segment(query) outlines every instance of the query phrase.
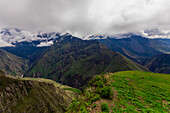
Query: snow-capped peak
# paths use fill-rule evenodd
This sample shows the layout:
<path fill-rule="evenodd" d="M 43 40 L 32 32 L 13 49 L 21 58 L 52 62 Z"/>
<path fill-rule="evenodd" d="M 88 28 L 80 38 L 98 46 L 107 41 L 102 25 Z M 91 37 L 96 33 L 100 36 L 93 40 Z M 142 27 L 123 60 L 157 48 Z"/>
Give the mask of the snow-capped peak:
<path fill-rule="evenodd" d="M 50 46 L 51 44 L 50 40 L 51 40 L 58 37 L 60 35 L 57 33 L 53 33 L 55 32 L 50 33 L 46 33 L 40 32 L 36 33 L 24 30 L 16 29 L 14 29 L 10 28 L 12 29 L 3 28 L 2 30 L 1 28 L 0 35 L 0 47 L 11 46 L 15 46 L 15 43 L 26 42 L 38 41 L 43 42 L 41 45 L 41 42 L 39 46 L 43 45 L 46 46 Z"/>

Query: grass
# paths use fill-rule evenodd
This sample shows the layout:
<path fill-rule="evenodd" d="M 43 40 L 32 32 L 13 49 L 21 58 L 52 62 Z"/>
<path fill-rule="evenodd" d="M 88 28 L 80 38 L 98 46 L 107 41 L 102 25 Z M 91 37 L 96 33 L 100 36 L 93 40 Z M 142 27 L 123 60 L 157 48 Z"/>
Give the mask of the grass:
<path fill-rule="evenodd" d="M 169 108 L 167 103 L 170 102 L 170 90 L 169 92 L 170 86 L 170 75 L 154 73 L 147 72 L 133 71 L 126 71 L 124 72 L 120 72 L 112 74 L 111 77 L 115 82 L 111 82 L 112 85 L 116 90 L 118 94 L 117 97 L 116 107 L 114 107 L 114 110 L 117 112 L 121 112 L 122 110 L 119 105 L 123 105 L 125 109 L 122 111 L 129 112 L 136 112 L 132 109 L 136 109 L 136 111 L 147 112 L 168 112 Z"/>
<path fill-rule="evenodd" d="M 169 107 L 170 101 L 170 75 L 168 74 L 161 74 L 148 72 L 138 71 L 123 71 L 121 72 L 104 74 L 95 76 L 89 83 L 89 85 L 85 90 L 83 94 L 77 99 L 76 100 L 76 107 L 70 107 L 68 108 L 68 112 L 72 111 L 73 112 L 80 112 L 80 108 L 83 108 L 81 112 L 87 111 L 90 112 L 102 112 L 103 110 L 101 106 L 103 102 L 104 103 L 108 105 L 107 110 L 108 108 L 107 112 L 110 111 L 114 113 L 120 113 L 124 112 L 127 113 L 132 112 L 136 113 L 140 112 L 145 113 L 163 113 L 170 112 L 170 105 Z"/>
<path fill-rule="evenodd" d="M 62 88 L 65 90 L 71 91 L 80 95 L 81 94 L 81 90 L 74 88 Z"/>
<path fill-rule="evenodd" d="M 50 83 L 54 84 L 54 86 L 62 88 L 62 89 L 67 88 L 72 88 L 66 85 L 61 85 L 61 84 L 49 79 L 39 78 L 34 78 L 26 77 L 22 79 L 25 80 L 30 80 L 42 82 Z"/>

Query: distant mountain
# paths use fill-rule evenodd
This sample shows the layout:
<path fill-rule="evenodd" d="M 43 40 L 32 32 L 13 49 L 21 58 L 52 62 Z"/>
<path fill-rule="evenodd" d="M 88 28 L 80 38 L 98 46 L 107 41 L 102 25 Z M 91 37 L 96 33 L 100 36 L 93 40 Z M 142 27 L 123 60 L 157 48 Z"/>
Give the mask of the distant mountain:
<path fill-rule="evenodd" d="M 170 74 L 170 54 L 159 54 L 161 55 L 157 55 L 148 59 L 144 60 L 141 64 L 143 65 L 152 71 L 158 73 L 166 73 Z"/>
<path fill-rule="evenodd" d="M 48 82 L 48 80 L 39 80 L 39 81 L 28 79 L 29 80 L 21 79 L 17 79 L 13 77 L 9 77 L 4 75 L 0 70 L 0 113 L 47 113 L 64 113 L 67 109 L 68 106 L 73 99 L 73 98 L 77 97 L 75 93 L 70 91 L 64 90 L 64 88 L 69 88 L 61 85 L 54 82 L 52 83 Z"/>
<path fill-rule="evenodd" d="M 28 45 L 33 46 L 37 47 L 35 46 L 41 47 L 48 46 L 52 45 L 56 38 L 58 38 L 59 35 L 63 35 L 62 34 L 53 32 L 48 33 L 38 32 L 32 32 L 24 30 L 16 29 L 11 29 L 13 28 L 7 29 L 9 28 L 2 28 L 4 29 L 0 29 L 0 47 L 13 47 L 25 44 Z"/>
<path fill-rule="evenodd" d="M 140 62 L 146 58 L 152 57 L 152 56 L 160 54 L 165 54 L 170 53 L 170 39 L 163 39 L 159 38 L 155 39 L 146 38 L 141 36 L 137 36 L 131 33 L 127 34 L 122 34 L 113 36 L 103 35 L 96 35 L 82 36 L 78 36 L 78 38 L 85 40 L 97 40 L 101 43 L 107 46 L 108 48 L 118 52 L 124 55 L 134 61 L 139 62 Z M 39 53 L 44 50 L 41 48 L 47 48 L 55 43 L 58 37 L 61 37 L 65 35 L 65 33 L 58 33 L 52 32 L 48 33 L 40 32 L 33 32 L 17 29 L 9 29 L 5 28 L 0 30 L 0 47 L 11 53 L 21 57 L 27 58 L 31 60 L 32 62 L 37 58 Z M 146 32 L 150 37 L 156 33 L 160 36 L 158 37 L 166 35 L 161 32 L 157 30 L 151 30 Z"/>
<path fill-rule="evenodd" d="M 5 50 L 0 49 L 0 69 L 3 70 L 6 74 L 13 75 L 19 75 L 21 76 L 28 68 L 28 60 L 25 59 L 17 56 L 5 51 Z"/>
<path fill-rule="evenodd" d="M 16 46 L 14 47 L 1 47 L 1 49 L 2 49 L 17 56 L 24 58 L 29 60 L 30 63 L 34 62 L 45 49 L 49 47 L 36 47 L 35 45 L 41 44 L 40 43 L 40 41 L 34 41 L 30 42 L 22 42 L 13 44 Z"/>
<path fill-rule="evenodd" d="M 146 38 L 139 36 L 132 35 L 128 38 L 117 39 L 113 38 L 103 39 L 99 39 L 98 41 L 114 51 L 120 52 L 122 54 L 134 61 L 139 62 L 145 59 L 146 58 L 153 57 L 151 56 L 157 55 L 163 53 L 170 53 L 170 39 L 152 39 Z"/>
<path fill-rule="evenodd" d="M 90 41 L 80 39 L 72 36 L 68 34 L 64 35 L 66 36 L 62 36 L 57 39 L 55 44 L 53 45 L 44 52 L 31 67 L 28 72 L 26 76 L 32 77 L 36 77 L 47 78 L 54 80 L 63 84 L 66 84 L 75 87 L 80 88 L 84 87 L 84 85 L 88 83 L 89 80 L 97 74 L 99 74 L 103 72 L 113 72 L 127 70 L 141 70 L 148 71 L 147 69 L 136 63 L 128 59 L 122 55 L 109 49 L 95 40 L 88 40 Z"/>

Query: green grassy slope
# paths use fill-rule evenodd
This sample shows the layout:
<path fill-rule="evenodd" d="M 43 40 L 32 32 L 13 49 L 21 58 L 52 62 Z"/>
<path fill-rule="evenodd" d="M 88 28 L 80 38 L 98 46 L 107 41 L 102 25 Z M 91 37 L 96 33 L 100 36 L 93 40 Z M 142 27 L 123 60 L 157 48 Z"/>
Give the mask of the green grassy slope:
<path fill-rule="evenodd" d="M 136 113 L 140 112 L 145 113 L 165 113 L 170 112 L 170 105 L 169 107 L 170 101 L 170 75 L 168 74 L 161 74 L 148 72 L 136 71 L 123 71 L 121 72 L 104 74 L 95 76 L 89 83 L 89 85 L 85 90 L 81 97 L 73 101 L 70 105 L 68 109 L 68 112 L 77 112 L 82 113 L 82 112 L 86 113 L 89 112 L 93 113 L 98 112 L 102 112 L 123 113 L 121 112 L 127 113 L 131 112 Z"/>
<path fill-rule="evenodd" d="M 13 78 L 15 77 L 5 76 L 0 70 L 0 113 L 48 113 L 63 113 L 65 112 L 68 105 L 69 105 L 73 98 L 75 98 L 77 94 L 73 91 L 77 90 L 67 86 L 62 86 L 62 85 L 50 80 L 40 79 L 35 79 L 29 78 L 19 79 Z M 68 89 L 63 89 L 66 88 Z M 67 90 L 70 89 L 72 90 Z"/>
<path fill-rule="evenodd" d="M 147 69 L 143 67 L 138 65 L 132 61 L 129 60 L 120 54 L 109 49 L 105 46 L 96 41 L 93 40 L 89 41 L 82 40 L 74 37 L 68 36 L 66 36 L 58 39 L 57 43 L 52 46 L 37 60 L 35 64 L 33 64 L 29 70 L 27 75 L 25 76 L 32 77 L 38 77 L 51 79 L 61 83 L 64 84 L 78 88 L 81 88 L 85 86 L 91 78 L 92 78 L 97 74 L 108 72 L 114 72 L 126 70 L 144 70 L 146 71 Z"/>

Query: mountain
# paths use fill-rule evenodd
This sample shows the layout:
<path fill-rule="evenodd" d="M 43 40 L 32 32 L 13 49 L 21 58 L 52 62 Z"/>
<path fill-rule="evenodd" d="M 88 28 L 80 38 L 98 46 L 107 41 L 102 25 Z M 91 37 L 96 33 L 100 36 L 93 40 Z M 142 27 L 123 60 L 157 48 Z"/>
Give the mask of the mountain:
<path fill-rule="evenodd" d="M 170 53 L 170 39 L 157 38 L 153 39 L 135 35 L 131 33 L 127 34 L 124 34 L 112 36 L 102 35 L 97 35 L 81 36 L 77 36 L 81 39 L 86 40 L 98 40 L 98 41 L 114 51 L 116 51 L 124 55 L 134 61 L 139 63 L 140 62 L 147 58 L 160 54 L 166 54 Z M 40 32 L 32 32 L 24 30 L 10 28 L 10 29 L 5 28 L 0 30 L 0 47 L 5 50 L 15 55 L 22 57 L 27 58 L 32 62 L 39 57 L 39 53 L 45 49 L 52 45 L 56 42 L 57 38 L 66 35 L 63 33 L 58 33 L 52 32 L 48 33 Z M 161 32 L 157 30 L 151 30 L 144 33 L 146 33 L 150 37 L 154 36 L 155 37 L 157 36 L 153 34 L 158 33 L 159 37 L 164 36 L 163 32 Z"/>
<path fill-rule="evenodd" d="M 53 43 L 59 34 L 57 33 L 34 33 L 23 30 L 17 29 L 9 29 L 5 28 L 0 31 L 0 48 L 5 50 L 6 51 L 15 55 L 29 60 L 30 62 L 31 63 L 35 61 L 35 59 L 37 59 L 41 53 L 42 52 L 52 44 L 54 44 Z"/>
<path fill-rule="evenodd" d="M 170 92 L 170 83 L 169 85 L 170 78 L 170 74 L 161 74 L 148 72 L 136 71 L 121 71 L 123 72 L 111 73 L 103 74 L 95 76 L 89 83 L 88 87 L 84 90 L 84 93 L 72 102 L 68 108 L 68 113 L 72 112 L 73 113 L 87 113 L 85 112 L 93 113 L 97 113 L 101 112 L 108 113 L 114 112 L 112 113 L 136 113 L 140 112 L 145 113 L 167 113 L 169 112 Z"/>
<path fill-rule="evenodd" d="M 36 47 L 35 45 L 41 44 L 40 43 L 40 41 L 34 41 L 30 42 L 21 42 L 13 44 L 16 46 L 14 47 L 1 47 L 1 49 L 2 49 L 17 56 L 21 57 L 25 59 L 29 60 L 29 63 L 33 63 L 46 48 L 49 48 L 47 47 Z"/>
<path fill-rule="evenodd" d="M 161 55 L 157 55 L 152 57 L 145 60 L 141 63 L 143 65 L 152 71 L 158 73 L 166 73 L 170 74 L 170 54 L 159 54 Z"/>
<path fill-rule="evenodd" d="M 54 44 L 45 51 L 30 68 L 28 71 L 26 76 L 32 77 L 36 77 L 47 78 L 57 81 L 57 82 L 78 88 L 81 88 L 85 86 L 91 78 L 92 78 L 97 74 L 108 72 L 114 72 L 126 70 L 143 70 L 148 71 L 147 69 L 140 65 L 128 59 L 122 55 L 109 49 L 95 40 L 88 40 L 90 41 L 80 39 L 72 36 L 68 34 L 65 35 L 60 37 L 59 37 Z"/>
<path fill-rule="evenodd" d="M 130 35 L 129 38 L 125 38 L 117 39 L 114 38 L 100 39 L 98 41 L 106 46 L 110 49 L 114 51 L 116 51 L 124 55 L 134 61 L 139 62 L 140 62 L 145 59 L 159 54 L 166 53 L 170 53 L 170 39 L 151 39 L 139 36 L 134 35 Z"/>
<path fill-rule="evenodd" d="M 20 75 L 20 76 L 27 70 L 29 66 L 28 64 L 28 60 L 22 58 L 17 56 L 5 51 L 5 50 L 0 49 L 0 69 L 4 71 L 6 74 L 11 75 Z"/>
<path fill-rule="evenodd" d="M 55 83 L 55 84 L 43 81 L 39 81 L 28 79 L 30 80 L 21 79 L 17 79 L 13 77 L 9 77 L 4 75 L 2 71 L 0 71 L 0 112 L 3 113 L 50 113 L 63 113 L 67 110 L 67 106 L 69 105 L 73 98 L 75 98 L 76 94 L 75 93 L 64 89 L 67 86 L 62 86 L 61 84 L 57 86 L 54 85 L 58 83 Z"/>

